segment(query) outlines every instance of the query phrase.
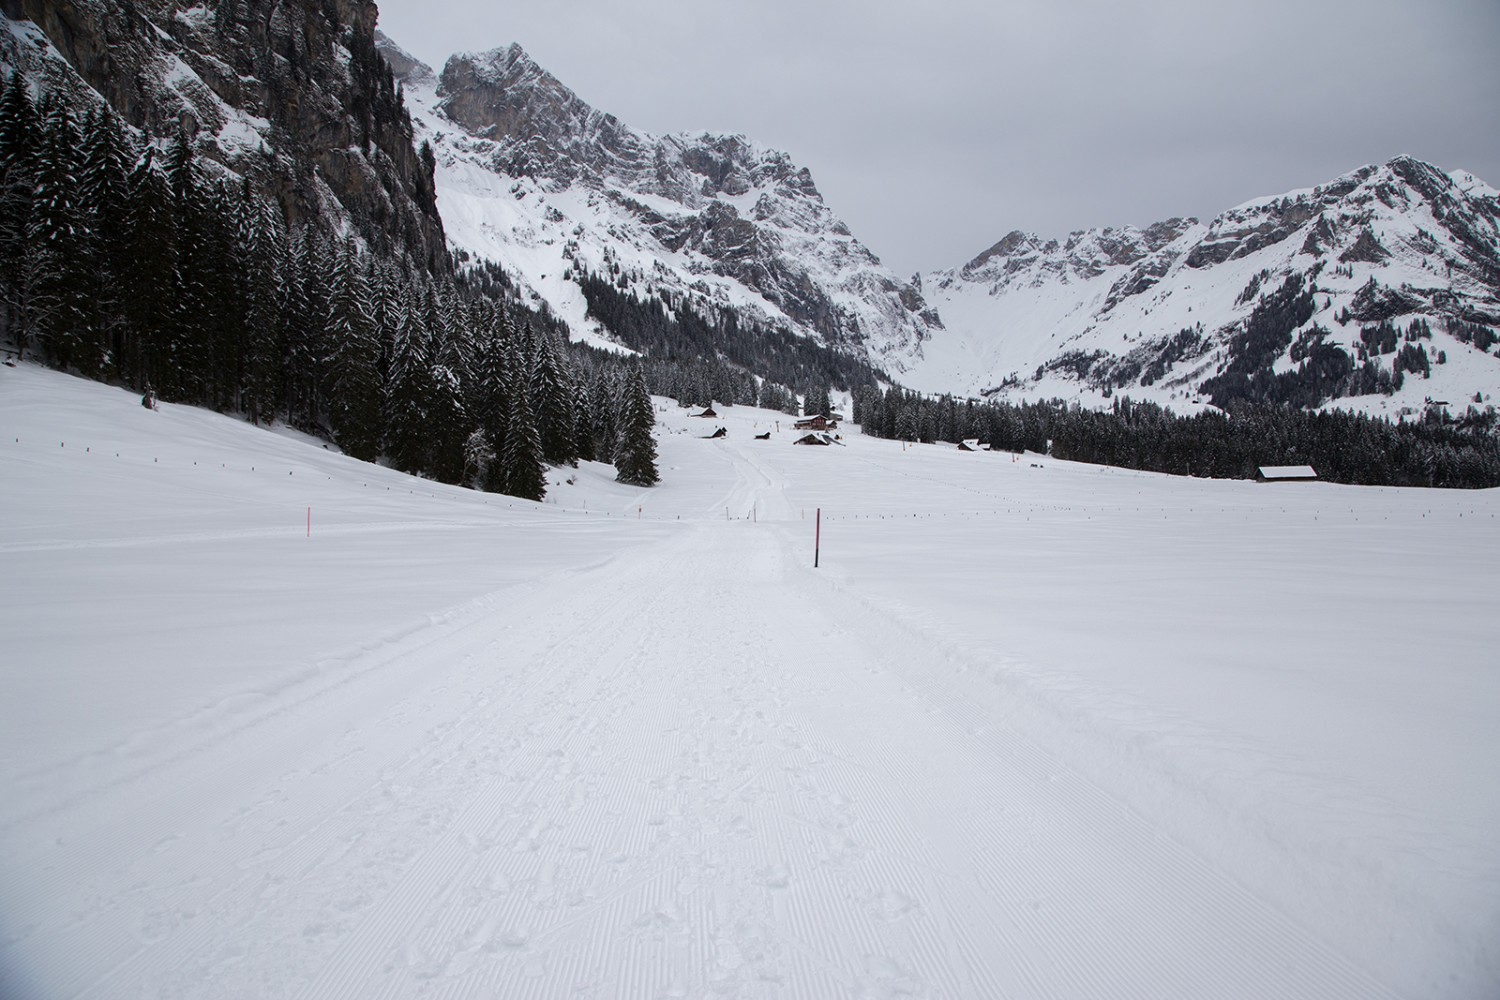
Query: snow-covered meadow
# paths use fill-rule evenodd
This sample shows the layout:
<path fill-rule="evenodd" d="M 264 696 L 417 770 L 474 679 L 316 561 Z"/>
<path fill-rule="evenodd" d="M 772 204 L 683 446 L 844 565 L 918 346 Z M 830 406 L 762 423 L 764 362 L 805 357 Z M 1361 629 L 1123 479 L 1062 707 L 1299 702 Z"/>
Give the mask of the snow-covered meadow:
<path fill-rule="evenodd" d="M 432 484 L 344 458 L 308 439 L 169 404 L 151 413 L 127 393 L 30 367 L 0 370 L 0 996 L 9 997 L 1486 997 L 1500 987 L 1500 629 L 1491 610 L 1500 574 L 1500 494 L 1200 481 L 845 436 L 839 447 L 795 447 L 786 416 L 735 407 L 711 423 L 660 402 L 661 486 L 647 491 L 616 485 L 605 465 L 554 471 L 548 503 L 534 504 Z M 822 508 L 820 567 L 811 566 L 817 509 Z"/>

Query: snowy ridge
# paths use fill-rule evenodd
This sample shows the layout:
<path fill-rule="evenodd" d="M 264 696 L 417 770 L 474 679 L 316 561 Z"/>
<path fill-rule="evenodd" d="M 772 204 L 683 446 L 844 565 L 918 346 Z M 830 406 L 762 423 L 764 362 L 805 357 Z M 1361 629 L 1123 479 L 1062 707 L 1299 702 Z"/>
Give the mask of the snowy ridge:
<path fill-rule="evenodd" d="M 581 337 L 604 338 L 603 332 L 584 316 L 584 298 L 570 278 L 579 265 L 599 273 L 616 266 L 639 295 L 683 297 L 701 309 L 733 308 L 745 318 L 783 326 L 898 367 L 939 322 L 913 287 L 896 279 L 825 204 L 809 173 L 785 155 L 741 136 L 701 132 L 655 136 L 635 129 L 590 106 L 530 59 L 519 46 L 452 56 L 439 76 L 383 38 L 382 50 L 403 78 L 419 141 L 430 141 L 437 156 L 438 201 L 452 246 L 508 266 Z"/>
<path fill-rule="evenodd" d="M 1385 320 L 1404 330 L 1416 319 L 1429 323 L 1433 336 L 1422 345 L 1433 361 L 1428 377 L 1409 377 L 1394 395 L 1344 396 L 1324 404 L 1396 415 L 1417 410 L 1430 398 L 1451 401 L 1456 408 L 1500 390 L 1500 359 L 1455 330 L 1455 321 L 1500 332 L 1500 201 L 1494 188 L 1465 171 L 1447 173 L 1408 156 L 1365 167 L 1317 187 L 1245 202 L 1205 224 L 1193 219 L 1171 219 L 1142 230 L 1131 227 L 1075 232 L 1062 242 L 1016 232 L 961 267 L 924 275 L 921 288 L 945 319 L 945 328 L 921 345 L 904 378 L 917 389 L 1014 398 L 1063 397 L 1103 406 L 1114 392 L 1191 411 L 1206 404 L 1201 385 L 1230 361 L 1229 342 L 1260 303 L 1293 276 L 1314 292 L 1316 309 L 1292 339 L 1319 326 L 1330 331 L 1320 342 L 1360 358 L 1361 329 Z M 1182 330 L 1196 330 L 1203 340 L 1184 351 L 1169 344 Z M 1285 348 L 1274 370 L 1288 372 L 1296 361 Z M 1392 359 L 1374 358 L 1389 373 Z"/>

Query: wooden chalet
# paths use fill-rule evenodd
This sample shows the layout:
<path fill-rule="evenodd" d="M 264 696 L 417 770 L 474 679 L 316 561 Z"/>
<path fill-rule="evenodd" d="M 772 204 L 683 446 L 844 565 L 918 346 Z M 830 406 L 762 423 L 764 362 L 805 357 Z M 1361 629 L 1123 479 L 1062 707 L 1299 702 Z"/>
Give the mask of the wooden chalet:
<path fill-rule="evenodd" d="M 826 431 L 837 427 L 837 421 L 825 415 L 819 414 L 811 414 L 795 422 L 794 429 L 801 430 Z"/>
<path fill-rule="evenodd" d="M 979 439 L 964 439 L 958 446 L 958 450 L 970 452 L 989 451 L 991 449 L 989 444 L 980 442 Z"/>
<path fill-rule="evenodd" d="M 830 442 L 825 435 L 821 435 L 813 433 L 810 433 L 792 442 L 797 445 L 829 446 Z"/>

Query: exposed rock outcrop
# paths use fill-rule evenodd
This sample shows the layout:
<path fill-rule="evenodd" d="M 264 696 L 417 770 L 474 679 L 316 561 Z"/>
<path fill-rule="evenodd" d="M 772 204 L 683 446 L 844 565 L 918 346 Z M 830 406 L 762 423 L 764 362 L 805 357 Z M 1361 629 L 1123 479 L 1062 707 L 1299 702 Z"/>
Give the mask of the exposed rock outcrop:
<path fill-rule="evenodd" d="M 196 137 L 197 150 L 277 197 L 292 225 L 317 217 L 331 225 L 350 226 L 369 242 L 384 247 L 396 244 L 430 263 L 445 252 L 442 224 L 437 213 L 431 167 L 413 147 L 411 125 L 391 71 L 375 49 L 376 5 L 370 0 L 254 0 L 209 6 L 165 0 L 134 0 L 124 3 L 77 0 L 3 0 L 0 7 L 11 22 L 33 22 L 40 35 L 23 30 L 0 33 L 0 62 L 85 99 L 92 90 L 141 133 L 160 138 L 184 129 Z"/>

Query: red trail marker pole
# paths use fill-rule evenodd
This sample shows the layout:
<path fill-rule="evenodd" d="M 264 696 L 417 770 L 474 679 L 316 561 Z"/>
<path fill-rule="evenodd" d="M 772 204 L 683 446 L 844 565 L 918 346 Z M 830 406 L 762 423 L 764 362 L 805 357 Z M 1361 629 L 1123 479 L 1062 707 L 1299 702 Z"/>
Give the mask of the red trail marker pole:
<path fill-rule="evenodd" d="M 819 564 L 820 550 L 821 518 L 821 508 L 817 508 L 815 518 L 815 554 L 814 567 L 818 568 Z"/>

